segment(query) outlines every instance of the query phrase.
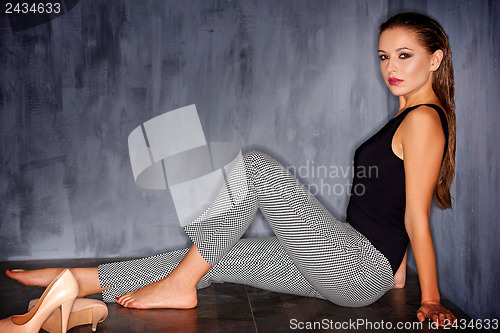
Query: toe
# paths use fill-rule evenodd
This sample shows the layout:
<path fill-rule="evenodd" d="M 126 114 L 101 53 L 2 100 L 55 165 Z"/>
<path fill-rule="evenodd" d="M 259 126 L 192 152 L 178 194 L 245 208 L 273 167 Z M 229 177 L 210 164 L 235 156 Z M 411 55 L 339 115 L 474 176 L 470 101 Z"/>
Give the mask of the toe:
<path fill-rule="evenodd" d="M 115 298 L 115 302 L 123 306 L 124 306 L 125 295 L 120 296 L 122 297 L 117 297 Z"/>
<path fill-rule="evenodd" d="M 135 300 L 132 298 L 130 298 L 125 301 L 124 306 L 128 308 L 136 308 L 135 304 Z"/>
<path fill-rule="evenodd" d="M 134 304 L 134 300 L 133 299 L 129 299 L 126 301 L 126 305 L 124 305 L 125 307 L 130 308 L 135 308 Z"/>
<path fill-rule="evenodd" d="M 120 304 L 125 307 L 127 308 L 131 308 L 140 309 L 144 307 L 139 303 L 141 302 L 137 300 L 136 295 L 133 294 L 135 293 L 129 293 L 131 294 L 126 294 L 121 297 L 120 300 Z"/>
<path fill-rule="evenodd" d="M 118 302 L 124 307 L 130 307 L 130 303 L 131 299 L 132 299 L 131 294 L 125 294 L 120 297 Z"/>
<path fill-rule="evenodd" d="M 8 277 L 15 280 L 19 280 L 19 278 L 23 275 L 18 273 L 24 272 L 24 270 L 16 269 L 7 269 L 5 273 L 7 277 Z"/>

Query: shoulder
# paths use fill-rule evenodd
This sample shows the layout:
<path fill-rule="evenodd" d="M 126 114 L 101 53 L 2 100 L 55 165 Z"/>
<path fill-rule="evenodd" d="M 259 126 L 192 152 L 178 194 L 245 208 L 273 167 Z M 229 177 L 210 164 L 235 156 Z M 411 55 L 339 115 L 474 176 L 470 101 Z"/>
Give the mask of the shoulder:
<path fill-rule="evenodd" d="M 410 111 L 406 116 L 403 122 L 415 124 L 419 124 L 419 123 L 423 125 L 436 123 L 436 124 L 440 125 L 441 123 L 440 117 L 438 111 L 432 107 L 427 105 L 421 105 L 416 108 Z"/>
<path fill-rule="evenodd" d="M 401 124 L 402 137 L 413 138 L 419 138 L 424 139 L 424 137 L 431 140 L 437 140 L 444 139 L 444 133 L 440 117 L 437 110 L 432 107 L 425 105 L 421 105 L 409 112 Z"/>

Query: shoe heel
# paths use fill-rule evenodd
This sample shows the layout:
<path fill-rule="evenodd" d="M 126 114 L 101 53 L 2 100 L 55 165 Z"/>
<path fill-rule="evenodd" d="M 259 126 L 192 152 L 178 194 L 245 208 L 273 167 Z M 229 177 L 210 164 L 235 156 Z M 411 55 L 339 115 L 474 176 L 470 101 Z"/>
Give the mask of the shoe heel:
<path fill-rule="evenodd" d="M 68 329 L 68 322 L 71 311 L 74 301 L 74 299 L 70 299 L 72 300 L 67 301 L 61 305 L 61 331 L 62 333 L 66 333 Z"/>
<path fill-rule="evenodd" d="M 92 309 L 92 330 L 94 333 L 97 329 L 97 325 L 102 322 L 107 318 L 108 312 L 107 306 L 103 303 L 102 302 L 100 303 L 96 303 L 94 307 Z"/>
<path fill-rule="evenodd" d="M 92 332 L 96 332 L 97 330 L 97 326 L 99 322 L 99 317 L 94 314 L 93 313 L 92 324 Z"/>

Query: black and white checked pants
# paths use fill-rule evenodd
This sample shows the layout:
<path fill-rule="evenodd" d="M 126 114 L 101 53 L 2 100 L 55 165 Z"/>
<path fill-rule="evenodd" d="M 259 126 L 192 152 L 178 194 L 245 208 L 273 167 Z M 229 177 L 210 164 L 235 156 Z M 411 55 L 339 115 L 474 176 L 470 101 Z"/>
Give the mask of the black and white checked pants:
<path fill-rule="evenodd" d="M 231 282 L 244 284 L 273 291 L 313 297 L 324 298 L 338 305 L 353 307 L 369 305 L 393 287 L 392 269 L 387 259 L 361 234 L 347 223 L 339 221 L 282 165 L 271 157 L 261 152 L 252 151 L 245 154 L 228 175 L 226 185 L 230 190 L 221 189 L 213 204 L 202 214 L 184 229 L 204 258 L 213 267 L 198 283 L 198 288 L 204 288 L 213 283 Z M 183 249 L 146 258 L 99 265 L 99 277 L 102 288 L 113 287 L 102 292 L 104 301 L 113 302 L 116 297 L 166 277 L 182 260 L 188 249 Z M 257 208 L 261 210 L 277 237 L 240 239 L 256 214 Z"/>

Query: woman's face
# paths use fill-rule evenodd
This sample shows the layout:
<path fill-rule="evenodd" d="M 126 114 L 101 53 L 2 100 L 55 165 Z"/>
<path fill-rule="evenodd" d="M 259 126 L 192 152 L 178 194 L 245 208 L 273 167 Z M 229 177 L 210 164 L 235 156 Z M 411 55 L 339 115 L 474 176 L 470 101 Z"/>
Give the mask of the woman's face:
<path fill-rule="evenodd" d="M 422 87 L 432 87 L 431 73 L 439 67 L 439 63 L 435 63 L 438 59 L 427 51 L 409 30 L 401 28 L 393 28 L 383 31 L 379 38 L 379 48 L 380 66 L 382 75 L 386 84 L 394 95 L 399 96 L 406 96 L 414 93 L 420 91 Z"/>

